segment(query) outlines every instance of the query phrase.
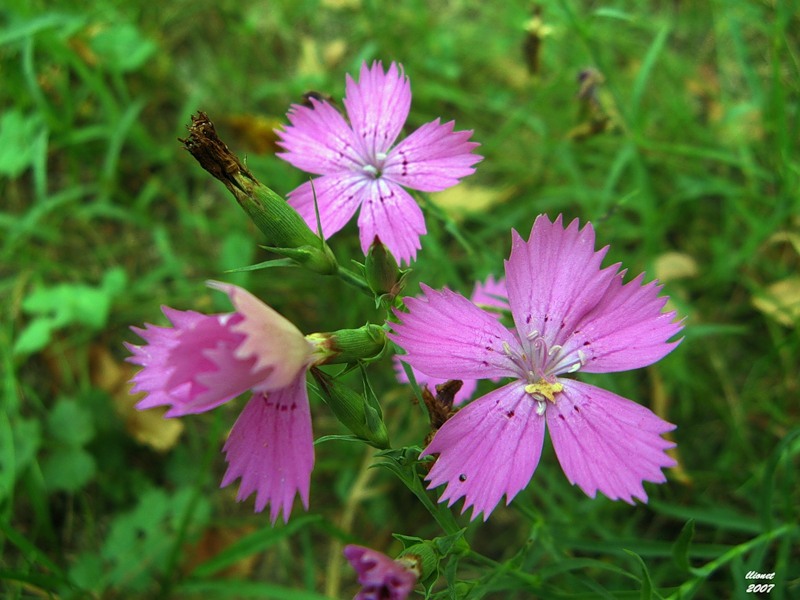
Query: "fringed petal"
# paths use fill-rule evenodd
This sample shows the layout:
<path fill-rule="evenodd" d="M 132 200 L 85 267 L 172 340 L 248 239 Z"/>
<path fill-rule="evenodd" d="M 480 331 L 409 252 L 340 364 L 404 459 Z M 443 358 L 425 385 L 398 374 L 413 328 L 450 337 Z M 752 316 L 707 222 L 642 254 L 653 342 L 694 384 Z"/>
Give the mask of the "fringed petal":
<path fill-rule="evenodd" d="M 299 494 L 304 507 L 308 508 L 310 477 L 314 463 L 314 452 L 310 413 L 304 371 L 288 386 L 276 391 L 255 393 L 238 418 L 223 449 L 229 465 L 220 486 L 225 487 L 237 479 L 241 480 L 236 500 L 242 501 L 255 492 L 255 510 L 260 513 L 269 503 L 271 523 L 275 522 L 282 511 L 284 523 L 288 521 L 295 495 Z"/>
<path fill-rule="evenodd" d="M 472 402 L 458 412 L 442 426 L 422 455 L 440 454 L 426 478 L 431 489 L 447 483 L 439 502 L 447 501 L 449 507 L 461 498 L 465 498 L 462 513 L 472 507 L 472 519 L 483 513 L 484 522 L 505 494 L 507 505 L 529 482 L 539 462 L 544 438 L 545 419 L 536 412 L 538 404 L 526 393 L 522 382 L 513 382 Z"/>
<path fill-rule="evenodd" d="M 547 423 L 558 459 L 569 481 L 577 485 L 592 499 L 598 490 L 612 500 L 621 499 L 633 505 L 633 497 L 647 502 L 647 495 L 642 485 L 643 481 L 662 483 L 667 480 L 661 468 L 675 466 L 676 462 L 664 451 L 676 445 L 660 436 L 676 428 L 642 406 L 608 391 L 575 380 L 559 379 L 564 388 L 553 404 L 548 403 L 546 411 Z"/>

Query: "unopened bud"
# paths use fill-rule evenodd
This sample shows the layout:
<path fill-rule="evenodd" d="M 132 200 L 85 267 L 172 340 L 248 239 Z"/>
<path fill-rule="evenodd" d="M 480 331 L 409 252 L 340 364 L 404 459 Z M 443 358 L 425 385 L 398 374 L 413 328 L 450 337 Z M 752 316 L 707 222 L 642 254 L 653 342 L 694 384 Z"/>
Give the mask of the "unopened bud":
<path fill-rule="evenodd" d="M 403 289 L 408 271 L 399 269 L 397 262 L 391 253 L 381 242 L 377 235 L 374 240 L 365 259 L 365 271 L 366 279 L 371 289 L 376 296 L 388 296 L 392 298 L 398 295 Z"/>
<path fill-rule="evenodd" d="M 224 184 L 266 238 L 269 249 L 295 261 L 306 268 L 322 274 L 334 274 L 337 270 L 337 263 L 327 244 L 310 229 L 303 219 L 284 199 L 269 188 L 260 183 L 218 137 L 213 124 L 205 113 L 199 112 L 197 116 L 192 116 L 188 139 L 181 140 L 185 147 L 195 158 L 203 168 Z"/>
<path fill-rule="evenodd" d="M 416 573 L 419 580 L 423 580 L 429 575 L 436 571 L 439 560 L 439 556 L 432 546 L 430 542 L 422 542 L 413 545 L 405 549 L 394 561 L 404 565 L 408 569 Z"/>
<path fill-rule="evenodd" d="M 357 436 L 366 441 L 371 445 L 380 449 L 385 449 L 389 448 L 388 432 L 379 407 L 376 403 L 370 403 L 364 396 L 341 384 L 327 374 L 312 366 L 311 372 L 319 387 L 320 392 L 323 398 L 331 408 L 338 420 Z"/>
<path fill-rule="evenodd" d="M 373 359 L 382 353 L 386 344 L 386 332 L 382 327 L 374 324 L 368 324 L 356 329 L 343 329 L 327 333 L 314 333 L 307 335 L 306 339 L 316 346 L 315 354 L 317 358 L 314 364 L 340 364 Z"/>

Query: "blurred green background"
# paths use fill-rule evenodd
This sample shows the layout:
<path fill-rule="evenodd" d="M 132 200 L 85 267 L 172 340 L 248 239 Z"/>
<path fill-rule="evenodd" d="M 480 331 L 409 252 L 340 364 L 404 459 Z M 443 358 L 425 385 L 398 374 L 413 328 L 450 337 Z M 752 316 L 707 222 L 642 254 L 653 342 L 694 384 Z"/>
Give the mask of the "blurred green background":
<path fill-rule="evenodd" d="M 686 325 L 682 346 L 653 368 L 590 380 L 649 406 L 675 424 L 678 466 L 663 486 L 648 485 L 648 506 L 589 499 L 564 478 L 549 442 L 530 487 L 487 521 L 469 525 L 466 538 L 485 559 L 452 563 L 430 593 L 469 598 L 749 598 L 747 572 L 776 573 L 772 599 L 800 595 L 798 548 L 800 245 L 800 33 L 799 2 L 742 0 L 700 2 L 403 0 L 99 2 L 5 1 L 0 9 L 0 270 L 2 397 L 0 416 L 0 589 L 6 598 L 125 598 L 129 597 L 348 598 L 358 589 L 340 554 L 342 543 L 362 543 L 391 554 L 401 549 L 392 532 L 428 538 L 443 534 L 410 492 L 361 445 L 333 441 L 318 444 L 308 516 L 297 506 L 288 526 L 269 527 L 268 516 L 252 514 L 252 501 L 235 504 L 235 488 L 217 489 L 224 467 L 220 447 L 242 404 L 173 422 L 135 411 L 125 383 L 132 376 L 122 341 L 137 342 L 128 326 L 164 322 L 160 305 L 211 312 L 229 309 L 203 282 L 211 277 L 245 285 L 307 332 L 353 327 L 382 318 L 369 297 L 358 297 L 341 282 L 293 269 L 225 273 L 268 258 L 256 230 L 220 185 L 200 169 L 178 141 L 195 110 L 208 112 L 222 137 L 260 180 L 285 195 L 306 177 L 274 156 L 274 133 L 290 105 L 311 89 L 341 99 L 346 73 L 356 74 L 362 61 L 401 62 L 412 83 L 413 101 L 407 131 L 439 116 L 472 131 L 484 158 L 474 176 L 425 205 L 428 230 L 407 293 L 416 294 L 418 281 L 469 292 L 475 280 L 501 273 L 513 226 L 526 236 L 537 213 L 593 221 L 600 245 L 611 244 L 608 260 L 661 279 Z M 428 427 L 410 389 L 395 383 L 389 359 L 369 369 L 395 445 L 420 445 Z M 354 223 L 330 240 L 341 262 L 361 258 Z M 344 432 L 319 399 L 312 399 L 315 436 Z"/>

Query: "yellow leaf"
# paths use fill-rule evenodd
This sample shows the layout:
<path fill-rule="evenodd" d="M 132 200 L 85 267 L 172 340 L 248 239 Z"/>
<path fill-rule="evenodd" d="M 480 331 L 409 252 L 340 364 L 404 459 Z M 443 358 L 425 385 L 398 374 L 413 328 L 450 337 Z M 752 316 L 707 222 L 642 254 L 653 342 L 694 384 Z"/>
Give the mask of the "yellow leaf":
<path fill-rule="evenodd" d="M 278 137 L 274 130 L 282 125 L 282 121 L 277 118 L 248 114 L 234 115 L 224 118 L 223 122 L 227 125 L 246 147 L 248 151 L 257 154 L 272 154 L 279 150 L 277 143 Z"/>
<path fill-rule="evenodd" d="M 158 408 L 140 411 L 135 408 L 136 403 L 143 399 L 144 394 L 131 395 L 129 381 L 136 372 L 136 368 L 132 365 L 115 360 L 107 348 L 97 345 L 91 348 L 91 378 L 93 384 L 111 395 L 115 410 L 123 421 L 127 432 L 139 443 L 149 446 L 159 452 L 165 452 L 175 446 L 184 428 L 183 423 L 176 419 L 168 419 L 162 418 L 167 409 Z"/>
<path fill-rule="evenodd" d="M 333 10 L 354 9 L 360 8 L 361 4 L 361 0 L 322 0 L 322 6 Z"/>
<path fill-rule="evenodd" d="M 752 301 L 754 307 L 779 323 L 788 327 L 796 327 L 800 318 L 800 277 L 792 276 L 776 282 L 768 286 L 762 295 L 754 297 Z"/>
<path fill-rule="evenodd" d="M 455 219 L 459 219 L 471 214 L 485 212 L 494 206 L 508 200 L 514 193 L 514 188 L 506 188 L 501 190 L 493 188 L 463 183 L 444 191 L 430 194 L 431 200 Z"/>
<path fill-rule="evenodd" d="M 308 36 L 303 36 L 300 41 L 300 48 L 301 48 L 299 61 L 297 67 L 297 74 L 301 77 L 318 76 L 324 74 L 324 67 L 320 59 L 320 52 L 317 42 L 312 38 Z"/>
<path fill-rule="evenodd" d="M 656 258 L 654 268 L 655 272 L 655 276 L 660 282 L 673 281 L 679 279 L 696 277 L 699 271 L 697 263 L 690 255 L 678 252 L 666 252 Z"/>

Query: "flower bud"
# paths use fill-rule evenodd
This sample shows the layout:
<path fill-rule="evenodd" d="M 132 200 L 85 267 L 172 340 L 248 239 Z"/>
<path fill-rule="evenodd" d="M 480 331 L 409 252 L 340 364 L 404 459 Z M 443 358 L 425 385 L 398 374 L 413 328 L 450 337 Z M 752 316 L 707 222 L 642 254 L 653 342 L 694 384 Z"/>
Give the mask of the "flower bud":
<path fill-rule="evenodd" d="M 419 580 L 423 580 L 428 576 L 435 572 L 439 561 L 439 555 L 432 546 L 430 542 L 422 542 L 413 545 L 405 549 L 394 561 L 404 565 L 408 569 L 416 573 Z"/>
<path fill-rule="evenodd" d="M 300 215 L 281 197 L 269 188 L 260 183 L 218 137 L 213 124 L 205 113 L 199 112 L 197 116 L 193 116 L 188 138 L 182 141 L 186 149 L 191 153 L 204 169 L 222 182 L 255 224 L 267 238 L 268 249 L 293 260 L 309 269 L 322 274 L 334 274 L 338 267 L 335 258 L 325 242 L 311 230 Z"/>
<path fill-rule="evenodd" d="M 356 329 L 344 329 L 328 333 L 312 333 L 305 338 L 316 346 L 315 354 L 317 358 L 314 364 L 340 364 L 373 359 L 382 353 L 386 344 L 386 333 L 382 327 L 374 324 L 368 324 Z"/>
<path fill-rule="evenodd" d="M 339 384 L 332 377 L 312 366 L 311 372 L 319 387 L 320 393 L 326 402 L 330 406 L 338 420 L 353 433 L 375 447 L 382 449 L 389 448 L 388 432 L 382 417 L 381 411 L 377 402 L 369 402 L 365 397 L 346 386 Z"/>
<path fill-rule="evenodd" d="M 393 297 L 400 293 L 404 284 L 406 271 L 400 270 L 397 261 L 381 242 L 376 234 L 365 260 L 365 272 L 367 281 L 372 291 L 378 296 L 389 295 Z"/>

